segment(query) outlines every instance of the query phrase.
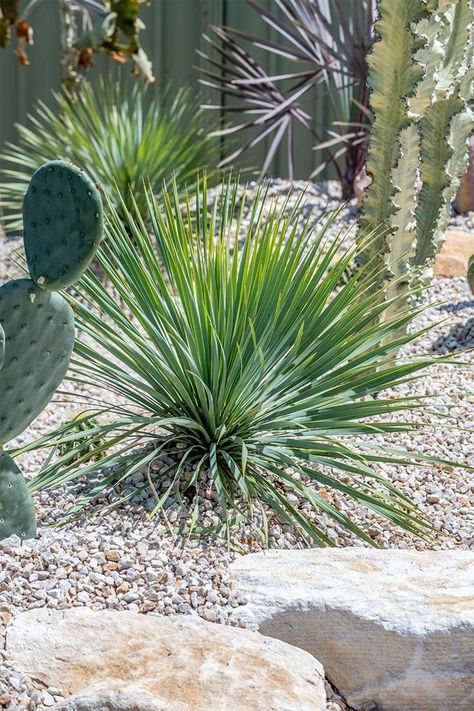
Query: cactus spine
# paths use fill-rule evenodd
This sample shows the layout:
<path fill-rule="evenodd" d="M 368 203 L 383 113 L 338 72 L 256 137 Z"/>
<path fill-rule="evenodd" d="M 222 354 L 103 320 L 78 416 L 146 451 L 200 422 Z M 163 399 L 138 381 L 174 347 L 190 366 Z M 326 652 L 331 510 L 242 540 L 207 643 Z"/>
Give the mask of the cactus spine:
<path fill-rule="evenodd" d="M 473 127 L 473 113 L 467 102 L 471 98 L 474 75 L 473 61 L 474 19 L 473 0 L 379 0 L 379 17 L 375 25 L 376 39 L 368 59 L 372 109 L 375 115 L 369 146 L 367 170 L 373 181 L 368 188 L 360 222 L 361 234 L 381 225 L 386 229 L 367 246 L 362 248 L 359 258 L 361 263 L 371 262 L 382 280 L 387 282 L 386 294 L 387 300 L 429 277 L 433 260 L 441 245 L 449 215 L 450 203 L 465 169 L 468 139 Z M 388 313 L 399 307 L 399 301 L 397 306 L 389 307 Z"/>
<path fill-rule="evenodd" d="M 99 192 L 92 182 L 75 167 L 60 161 L 53 161 L 40 168 L 32 177 L 24 202 L 24 236 L 26 257 L 31 278 L 10 281 L 0 287 L 0 539 L 15 534 L 23 538 L 35 536 L 36 526 L 34 507 L 24 478 L 13 460 L 3 449 L 4 445 L 25 430 L 49 402 L 66 373 L 74 344 L 74 314 L 66 300 L 54 290 L 72 285 L 92 260 L 102 235 L 102 205 Z"/>

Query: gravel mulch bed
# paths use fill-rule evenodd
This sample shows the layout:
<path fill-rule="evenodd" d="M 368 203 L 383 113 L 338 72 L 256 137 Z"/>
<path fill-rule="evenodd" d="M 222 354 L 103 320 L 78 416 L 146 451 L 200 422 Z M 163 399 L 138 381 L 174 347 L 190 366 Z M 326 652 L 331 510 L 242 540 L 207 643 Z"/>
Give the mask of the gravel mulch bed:
<path fill-rule="evenodd" d="M 49 529 L 86 488 L 83 480 L 57 490 L 39 493 L 35 498 L 40 524 L 38 538 L 23 543 L 14 538 L 0 543 L 0 624 L 23 610 L 44 606 L 61 608 L 85 605 L 94 609 L 127 609 L 135 613 L 200 615 L 208 621 L 234 625 L 233 612 L 247 601 L 234 592 L 227 565 L 240 552 L 260 549 L 262 545 L 249 525 L 234 532 L 235 550 L 229 550 L 223 540 L 205 538 L 196 540 L 174 535 L 168 529 L 186 517 L 175 500 L 162 518 L 150 520 L 148 515 L 156 500 L 149 487 L 116 510 L 101 511 L 100 505 L 113 503 L 131 487 L 147 483 L 145 471 L 134 476 L 131 483 L 108 494 L 76 522 L 57 529 Z M 408 348 L 409 353 L 458 353 L 466 366 L 435 366 L 420 380 L 397 389 L 404 395 L 437 395 L 429 407 L 446 416 L 437 420 L 427 411 L 425 433 L 396 436 L 396 446 L 474 465 L 474 385 L 473 366 L 474 330 L 474 302 L 464 278 L 448 280 L 436 279 L 425 299 L 444 304 L 431 306 L 418 318 L 417 328 L 445 321 Z M 381 469 L 430 517 L 439 533 L 432 543 L 416 540 L 374 515 L 327 492 L 328 498 L 346 511 L 350 510 L 354 520 L 365 526 L 378 543 L 386 547 L 411 548 L 474 548 L 474 474 L 468 470 L 432 466 L 425 468 L 385 466 Z M 0 647 L 0 709 L 48 709 L 61 698 L 61 689 L 45 689 L 12 670 Z M 15 444 L 22 444 L 60 424 L 82 403 L 77 401 L 77 392 L 67 382 L 63 388 L 70 394 L 51 404 Z M 320 187 L 296 182 L 295 190 L 307 189 L 304 210 L 316 212 L 340 205 L 336 183 Z M 301 547 L 290 527 L 273 522 L 270 529 L 271 545 L 283 548 Z M 9 255 L 21 242 L 4 239 L 0 241 L 0 283 L 17 273 Z M 343 545 L 362 545 L 322 514 L 314 512 L 313 518 Z M 208 523 L 219 521 L 218 503 L 207 494 L 204 481 L 202 514 Z M 20 463 L 26 476 L 35 475 L 45 455 L 34 453 L 22 457 Z M 339 217 L 339 225 L 348 226 L 356 220 L 355 206 L 345 206 Z M 287 181 L 275 181 L 269 192 L 284 200 L 288 191 Z M 334 696 L 331 711 L 345 708 Z M 459 227 L 471 229 L 473 224 L 469 216 Z M 165 458 L 155 463 L 156 469 L 167 464 Z"/>

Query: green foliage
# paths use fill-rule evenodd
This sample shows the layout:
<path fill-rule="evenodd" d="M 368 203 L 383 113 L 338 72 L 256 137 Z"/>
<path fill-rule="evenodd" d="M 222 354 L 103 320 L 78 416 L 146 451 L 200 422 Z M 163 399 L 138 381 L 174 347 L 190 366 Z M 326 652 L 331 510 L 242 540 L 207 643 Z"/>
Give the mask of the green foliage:
<path fill-rule="evenodd" d="M 468 103 L 472 96 L 474 36 L 474 10 L 472 0 L 460 0 L 451 3 L 420 0 L 379 0 L 380 17 L 375 26 L 377 39 L 369 56 L 369 81 L 371 88 L 371 107 L 375 115 L 369 146 L 367 170 L 373 180 L 368 188 L 361 219 L 361 235 L 378 225 L 383 225 L 385 229 L 369 246 L 364 246 L 359 255 L 360 263 L 371 262 L 379 274 L 379 283 L 389 282 L 386 295 L 388 302 L 396 292 L 402 292 L 421 275 L 428 275 L 433 261 L 444 237 L 451 201 L 465 169 L 468 139 L 473 127 L 473 113 Z"/>
<path fill-rule="evenodd" d="M 470 258 L 468 265 L 468 271 L 467 276 L 469 285 L 472 293 L 474 294 L 474 256 L 473 254 Z"/>
<path fill-rule="evenodd" d="M 59 447 L 59 453 L 60 457 L 65 457 L 71 463 L 80 459 L 82 463 L 101 461 L 106 455 L 104 448 L 106 441 L 105 437 L 99 438 L 94 438 L 91 442 L 90 433 L 95 434 L 95 430 L 99 425 L 99 420 L 95 417 L 89 417 L 88 412 L 79 412 L 74 414 L 66 421 L 65 426 L 67 430 L 73 435 L 78 437 L 71 440 L 63 442 Z M 72 458 L 67 456 L 71 453 L 73 454 Z"/>
<path fill-rule="evenodd" d="M 87 83 L 83 84 L 80 96 L 72 103 L 63 96 L 55 93 L 55 105 L 52 109 L 40 102 L 28 126 L 18 126 L 19 138 L 17 145 L 9 144 L 0 156 L 2 167 L 1 175 L 0 202 L 6 210 L 5 223 L 7 230 L 21 230 L 21 205 L 27 185 L 34 171 L 46 161 L 62 158 L 70 160 L 85 171 L 107 191 L 120 210 L 119 193 L 130 207 L 130 190 L 142 211 L 147 212 L 143 181 L 148 180 L 156 193 L 160 192 L 164 181 L 168 181 L 173 173 L 180 187 L 193 183 L 198 170 L 215 166 L 218 161 L 218 140 L 209 138 L 202 112 L 191 102 L 189 91 L 169 89 L 162 98 L 152 86 L 147 88 L 104 80 L 94 89 Z"/>
<path fill-rule="evenodd" d="M 106 239 L 98 253 L 98 262 L 120 300 L 111 297 L 94 274 L 85 274 L 80 283 L 78 299 L 73 299 L 78 326 L 84 338 L 78 337 L 69 378 L 104 390 L 103 405 L 112 420 L 90 429 L 87 449 L 71 423 L 46 436 L 33 445 L 56 447 L 74 443 L 74 449 L 50 463 L 31 483 L 31 491 L 52 487 L 83 475 L 106 472 L 71 512 L 75 514 L 106 487 L 129 478 L 165 453 L 176 462 L 155 475 L 156 490 L 166 478 L 172 482 L 156 507 L 164 506 L 170 493 L 178 497 L 186 490 L 193 498 L 190 528 L 199 521 L 199 486 L 208 479 L 221 508 L 223 527 L 229 529 L 235 521 L 260 516 L 262 536 L 266 536 L 268 514 L 289 521 L 307 542 L 331 546 L 335 542 L 287 497 L 287 489 L 370 543 L 370 536 L 319 493 L 319 487 L 328 487 L 414 533 L 424 535 L 429 527 L 414 505 L 377 471 L 377 462 L 427 462 L 423 455 L 395 452 L 379 441 L 380 434 L 416 429 L 416 425 L 393 420 L 393 413 L 418 410 L 422 404 L 410 398 L 383 397 L 382 391 L 412 378 L 434 361 L 428 358 L 399 362 L 394 354 L 417 335 L 404 335 L 387 345 L 386 338 L 411 321 L 417 310 L 406 309 L 382 326 L 376 322 L 383 308 L 371 268 L 361 269 L 356 276 L 337 288 L 354 255 L 354 247 L 335 261 L 344 234 L 328 247 L 328 231 L 338 214 L 313 231 L 295 209 L 272 207 L 269 215 L 262 210 L 265 193 L 261 190 L 252 200 L 247 226 L 242 221 L 248 202 L 228 183 L 212 204 L 204 182 L 183 205 L 176 189 L 164 192 L 161 206 L 148 189 L 146 215 L 131 214 L 123 204 L 120 215 L 110 206 Z M 98 463 L 88 461 L 90 447 L 107 455 Z M 191 480 L 184 469 L 192 466 Z"/>
<path fill-rule="evenodd" d="M 58 285 L 70 285 L 82 272 L 92 258 L 100 240 L 102 225 L 102 208 L 99 194 L 91 181 L 77 169 L 59 161 L 54 161 L 40 168 L 33 176 L 25 200 L 25 219 L 28 223 L 25 240 L 27 261 L 32 278 L 10 281 L 0 287 L 0 393 L 2 404 L 0 422 L 0 538 L 15 534 L 24 537 L 34 535 L 36 528 L 34 509 L 25 481 L 18 468 L 3 450 L 4 446 L 27 428 L 49 402 L 63 379 L 68 367 L 73 348 L 75 335 L 73 311 L 63 296 L 50 290 Z"/>

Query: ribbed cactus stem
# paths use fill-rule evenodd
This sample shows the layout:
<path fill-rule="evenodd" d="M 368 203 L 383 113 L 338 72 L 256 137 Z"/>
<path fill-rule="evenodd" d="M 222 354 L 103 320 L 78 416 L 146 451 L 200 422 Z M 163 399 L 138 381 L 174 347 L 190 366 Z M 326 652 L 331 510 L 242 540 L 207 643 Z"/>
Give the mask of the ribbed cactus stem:
<path fill-rule="evenodd" d="M 379 0 L 379 17 L 375 25 L 376 40 L 369 56 L 370 99 L 374 117 L 368 152 L 367 171 L 373 181 L 368 188 L 360 222 L 361 236 L 380 225 L 386 228 L 378 239 L 362 249 L 358 259 L 362 263 L 371 262 L 380 282 L 387 283 L 386 296 L 389 301 L 396 293 L 418 284 L 419 276 L 430 275 L 432 263 L 442 243 L 449 215 L 450 204 L 466 166 L 468 140 L 473 128 L 473 113 L 469 106 L 474 78 L 473 46 L 474 20 L 473 0 Z"/>

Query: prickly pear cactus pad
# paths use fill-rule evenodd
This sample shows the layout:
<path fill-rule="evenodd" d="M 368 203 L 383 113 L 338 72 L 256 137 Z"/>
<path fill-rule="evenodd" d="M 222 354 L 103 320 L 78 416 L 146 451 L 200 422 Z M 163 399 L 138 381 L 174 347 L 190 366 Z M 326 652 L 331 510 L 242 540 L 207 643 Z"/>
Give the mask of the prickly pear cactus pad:
<path fill-rule="evenodd" d="M 31 280 L 24 279 L 8 282 L 0 288 L 0 320 L 5 336 L 5 349 L 3 366 L 0 370 L 0 447 L 23 431 L 38 415 L 49 402 L 66 373 L 74 343 L 74 321 L 73 312 L 64 298 L 60 294 L 39 289 Z"/>
<path fill-rule="evenodd" d="M 99 191 L 91 180 L 75 166 L 61 161 L 52 161 L 38 169 L 33 176 L 24 199 L 23 214 L 25 251 L 31 277 L 41 288 L 58 290 L 72 285 L 89 265 L 92 260 L 102 235 L 103 221 L 102 203 Z"/>
<path fill-rule="evenodd" d="M 0 449 L 0 540 L 14 534 L 24 539 L 34 537 L 36 533 L 36 521 L 33 501 L 28 491 L 26 481 L 13 460 Z"/>

